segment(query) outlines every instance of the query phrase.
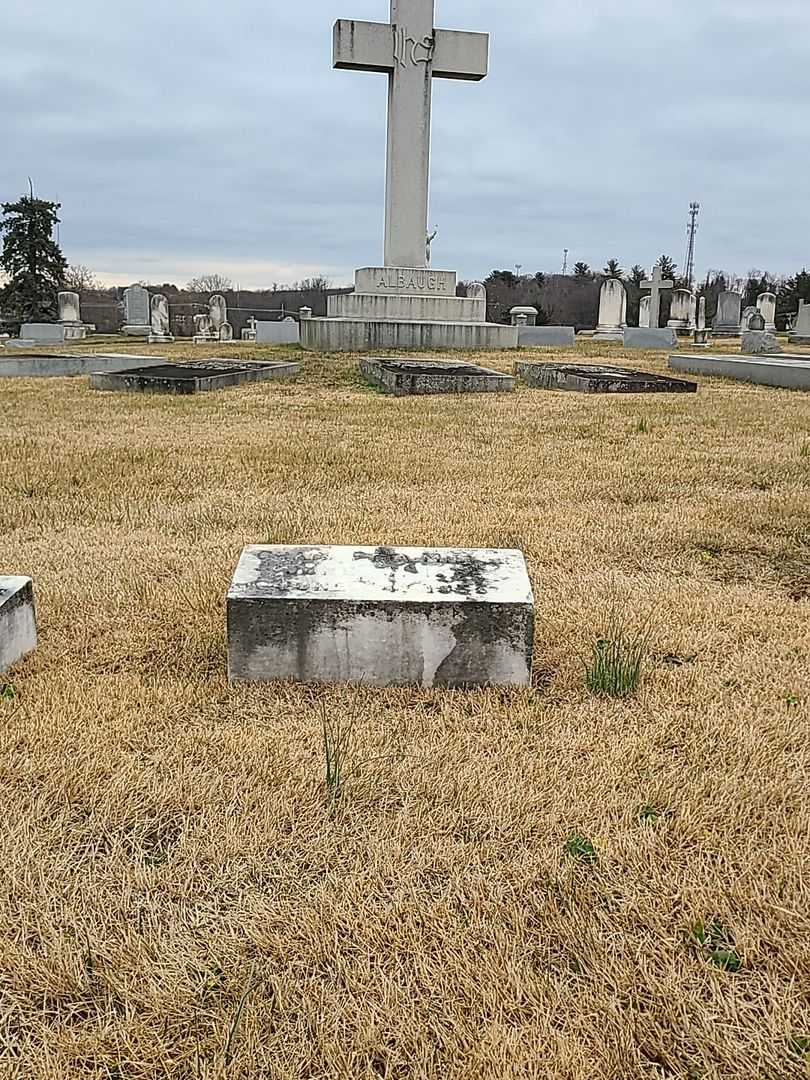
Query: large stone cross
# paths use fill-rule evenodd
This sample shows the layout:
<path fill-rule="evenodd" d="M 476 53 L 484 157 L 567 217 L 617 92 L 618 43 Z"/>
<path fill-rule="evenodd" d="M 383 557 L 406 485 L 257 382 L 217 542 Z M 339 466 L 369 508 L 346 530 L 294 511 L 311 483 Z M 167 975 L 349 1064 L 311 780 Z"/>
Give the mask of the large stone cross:
<path fill-rule="evenodd" d="M 390 24 L 338 19 L 334 27 L 333 63 L 336 68 L 387 73 L 389 81 L 384 265 L 421 268 L 426 267 L 432 78 L 479 81 L 488 74 L 489 35 L 434 29 L 434 0 L 391 0 Z"/>
<path fill-rule="evenodd" d="M 655 265 L 653 272 L 652 281 L 641 282 L 640 289 L 651 291 L 650 304 L 650 315 L 649 326 L 654 329 L 659 329 L 660 319 L 661 295 L 662 291 L 674 288 L 674 280 L 662 280 L 662 273 L 660 265 Z"/>

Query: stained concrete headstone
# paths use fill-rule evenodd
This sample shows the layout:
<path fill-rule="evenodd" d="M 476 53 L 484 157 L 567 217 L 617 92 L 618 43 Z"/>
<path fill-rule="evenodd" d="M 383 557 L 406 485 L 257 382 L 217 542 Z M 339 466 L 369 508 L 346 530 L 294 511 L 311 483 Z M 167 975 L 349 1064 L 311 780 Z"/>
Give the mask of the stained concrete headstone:
<path fill-rule="evenodd" d="M 140 285 L 133 285 L 124 290 L 124 320 L 123 333 L 128 336 L 148 337 L 151 332 L 151 324 L 150 301 L 148 290 Z"/>
<path fill-rule="evenodd" d="M 642 282 L 640 286 L 641 290 L 650 290 L 650 295 L 649 302 L 647 322 L 643 325 L 653 329 L 659 328 L 660 322 L 661 296 L 662 292 L 674 288 L 674 280 L 664 280 L 661 267 L 658 263 L 653 269 L 652 278 L 648 281 Z M 643 326 L 640 321 L 639 326 Z"/>
<path fill-rule="evenodd" d="M 456 688 L 495 685 L 529 685 L 531 675 L 534 625 L 534 599 L 523 555 L 519 551 L 347 546 L 249 546 L 243 551 L 227 600 L 229 679 L 252 682 L 291 679 L 307 683 L 364 683 L 379 687 L 409 685 Z"/>
<path fill-rule="evenodd" d="M 741 310 L 743 298 L 741 294 L 733 291 L 725 291 L 719 294 L 717 312 L 713 324 L 713 334 L 717 337 L 738 337 L 740 333 Z"/>
<path fill-rule="evenodd" d="M 627 295 L 623 283 L 618 279 L 607 279 L 601 287 L 598 323 L 594 339 L 598 341 L 623 341 L 627 310 Z"/>
<path fill-rule="evenodd" d="M 775 324 L 777 299 L 776 295 L 772 292 L 763 292 L 758 297 L 757 302 L 757 306 L 765 321 L 765 330 L 771 333 L 776 333 L 776 322 Z"/>
<path fill-rule="evenodd" d="M 742 333 L 741 351 L 742 355 L 777 355 L 782 353 L 782 349 L 775 334 L 753 326 Z M 764 320 L 760 314 L 760 320 L 764 325 Z"/>
<path fill-rule="evenodd" d="M 750 305 L 743 309 L 741 317 L 740 328 L 740 334 L 752 328 L 750 324 L 752 317 L 759 314 L 758 306 Z"/>
<path fill-rule="evenodd" d="M 0 576 L 0 672 L 4 672 L 35 649 L 37 645 L 37 633 L 33 584 L 30 578 L 22 576 Z"/>

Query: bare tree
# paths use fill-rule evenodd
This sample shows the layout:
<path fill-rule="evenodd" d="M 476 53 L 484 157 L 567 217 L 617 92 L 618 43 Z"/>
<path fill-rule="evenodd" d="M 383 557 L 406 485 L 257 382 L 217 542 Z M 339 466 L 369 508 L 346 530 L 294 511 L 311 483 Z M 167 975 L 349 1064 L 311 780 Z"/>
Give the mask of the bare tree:
<path fill-rule="evenodd" d="M 231 279 L 216 273 L 212 273 L 199 276 L 189 281 L 186 286 L 187 291 L 198 293 L 207 293 L 212 294 L 232 290 L 234 285 Z"/>
<path fill-rule="evenodd" d="M 64 275 L 64 285 L 67 290 L 80 293 L 84 291 L 97 290 L 100 286 L 95 274 L 90 268 L 84 265 L 79 264 L 75 265 L 69 265 Z"/>

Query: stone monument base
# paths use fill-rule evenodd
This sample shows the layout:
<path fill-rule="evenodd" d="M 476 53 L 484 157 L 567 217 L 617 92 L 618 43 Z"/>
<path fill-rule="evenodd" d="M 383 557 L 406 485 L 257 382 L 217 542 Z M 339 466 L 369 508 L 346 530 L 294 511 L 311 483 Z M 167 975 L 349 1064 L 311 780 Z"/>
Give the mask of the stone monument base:
<path fill-rule="evenodd" d="M 6 670 L 36 648 L 37 644 L 37 637 L 33 586 L 30 578 L 19 576 L 0 576 L 0 673 Z"/>
<path fill-rule="evenodd" d="M 151 333 L 151 327 L 148 325 L 132 324 L 134 325 L 125 325 L 122 330 L 123 334 L 127 336 L 138 337 L 149 337 Z"/>
<path fill-rule="evenodd" d="M 150 333 L 147 340 L 147 344 L 163 344 L 172 343 L 176 340 L 172 335 L 154 334 Z"/>
<path fill-rule="evenodd" d="M 303 348 L 310 351 L 427 350 L 433 349 L 486 350 L 518 348 L 518 327 L 486 323 L 486 295 L 482 285 L 475 284 L 473 296 L 457 297 L 455 272 L 418 268 L 381 267 L 360 269 L 356 273 L 355 292 L 328 297 L 327 318 L 302 318 L 300 325 L 300 337 Z"/>
<path fill-rule="evenodd" d="M 530 685 L 534 627 L 534 600 L 523 555 L 517 550 L 312 546 L 252 546 L 244 549 L 227 598 L 229 679 L 256 682 L 291 679 L 307 683 L 360 683 L 379 687 L 409 685 L 455 688 L 495 685 Z"/>

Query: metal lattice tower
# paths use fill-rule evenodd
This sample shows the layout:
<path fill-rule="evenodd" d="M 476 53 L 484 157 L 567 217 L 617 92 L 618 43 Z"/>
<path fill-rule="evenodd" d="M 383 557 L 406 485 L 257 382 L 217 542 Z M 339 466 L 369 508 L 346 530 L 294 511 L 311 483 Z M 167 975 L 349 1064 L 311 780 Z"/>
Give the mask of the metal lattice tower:
<path fill-rule="evenodd" d="M 698 228 L 698 224 L 697 220 L 700 212 L 700 204 L 697 202 L 691 202 L 689 209 L 689 223 L 687 227 L 687 234 L 688 238 L 687 251 L 685 266 L 685 275 L 687 287 L 691 287 L 694 279 L 696 234 Z"/>
<path fill-rule="evenodd" d="M 565 276 L 567 275 L 569 249 L 564 249 L 564 257 L 562 271 L 562 275 Z"/>

